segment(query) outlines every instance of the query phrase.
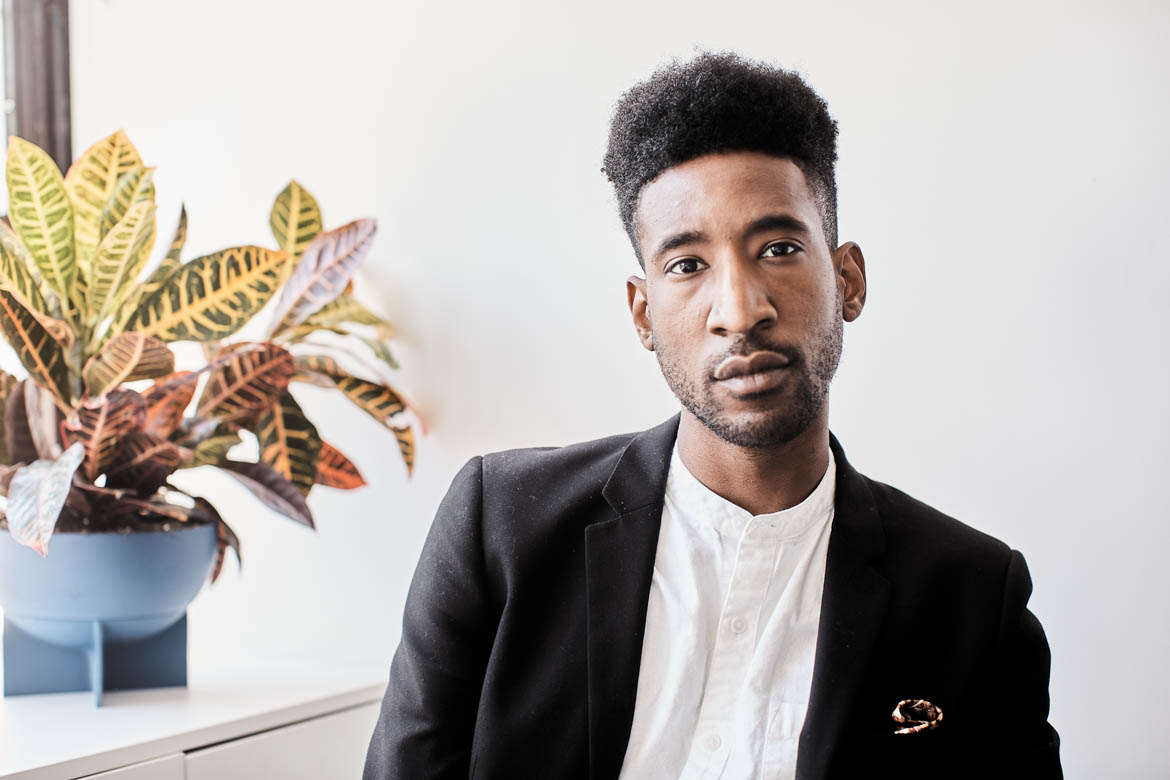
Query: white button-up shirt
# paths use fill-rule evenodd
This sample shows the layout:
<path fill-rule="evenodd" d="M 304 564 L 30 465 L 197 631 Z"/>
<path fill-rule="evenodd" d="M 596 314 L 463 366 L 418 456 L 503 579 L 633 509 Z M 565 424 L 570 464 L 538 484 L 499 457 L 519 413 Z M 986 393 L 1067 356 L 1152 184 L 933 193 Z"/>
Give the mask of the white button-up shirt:
<path fill-rule="evenodd" d="M 811 494 L 797 506 L 758 517 L 714 493 L 694 477 L 682 463 L 676 444 L 672 455 L 649 598 L 632 729 L 620 777 L 625 780 L 794 778 L 798 740 L 809 698 L 828 545 L 835 499 L 835 462 L 831 452 L 826 473 Z"/>

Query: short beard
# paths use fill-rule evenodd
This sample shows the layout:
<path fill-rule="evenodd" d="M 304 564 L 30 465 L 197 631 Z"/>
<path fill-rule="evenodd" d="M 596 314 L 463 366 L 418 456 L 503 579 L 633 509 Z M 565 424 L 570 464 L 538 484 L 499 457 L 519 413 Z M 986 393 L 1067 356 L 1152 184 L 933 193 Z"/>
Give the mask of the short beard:
<path fill-rule="evenodd" d="M 726 412 L 718 405 L 712 392 L 715 380 L 711 379 L 715 367 L 704 371 L 701 384 L 694 382 L 677 363 L 669 346 L 651 326 L 655 351 L 662 373 L 670 389 L 688 411 L 721 439 L 743 448 L 767 448 L 790 442 L 804 432 L 820 412 L 828 396 L 830 384 L 838 368 L 843 344 L 843 302 L 839 289 L 836 298 L 835 316 L 831 320 L 819 323 L 813 335 L 813 353 L 810 360 L 790 350 L 776 347 L 756 338 L 743 339 L 733 346 L 730 355 L 747 355 L 758 350 L 776 351 L 789 358 L 789 382 L 795 383 L 791 404 L 772 409 L 757 419 L 737 418 Z"/>

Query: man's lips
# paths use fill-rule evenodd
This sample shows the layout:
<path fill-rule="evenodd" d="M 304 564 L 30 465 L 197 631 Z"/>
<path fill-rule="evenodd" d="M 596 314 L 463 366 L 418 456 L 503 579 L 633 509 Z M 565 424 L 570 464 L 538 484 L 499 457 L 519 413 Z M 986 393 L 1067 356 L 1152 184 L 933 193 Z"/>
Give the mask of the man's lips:
<path fill-rule="evenodd" d="M 746 357 L 736 356 L 723 361 L 716 370 L 714 377 L 722 385 L 733 392 L 742 394 L 763 392 L 775 388 L 783 381 L 785 368 L 789 365 L 789 360 L 778 353 L 766 351 L 758 351 Z"/>

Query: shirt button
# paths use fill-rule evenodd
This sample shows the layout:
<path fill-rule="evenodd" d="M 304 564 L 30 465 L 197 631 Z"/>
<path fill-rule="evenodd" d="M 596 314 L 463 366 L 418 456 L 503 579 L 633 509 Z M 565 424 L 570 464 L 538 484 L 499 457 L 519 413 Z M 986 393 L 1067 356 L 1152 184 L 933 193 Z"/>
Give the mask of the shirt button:
<path fill-rule="evenodd" d="M 704 743 L 707 750 L 713 752 L 718 750 L 722 744 L 722 739 L 719 734 L 713 733 L 707 736 Z"/>
<path fill-rule="evenodd" d="M 746 620 L 742 617 L 735 617 L 730 622 L 731 631 L 736 634 L 741 634 L 746 630 L 747 624 Z"/>

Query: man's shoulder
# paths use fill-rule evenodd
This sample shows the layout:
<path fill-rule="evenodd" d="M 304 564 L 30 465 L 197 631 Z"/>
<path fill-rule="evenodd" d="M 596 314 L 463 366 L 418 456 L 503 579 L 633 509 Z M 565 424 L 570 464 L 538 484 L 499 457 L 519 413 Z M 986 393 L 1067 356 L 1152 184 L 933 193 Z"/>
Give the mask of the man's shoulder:
<path fill-rule="evenodd" d="M 493 494 L 523 493 L 531 501 L 540 501 L 551 494 L 562 500 L 569 497 L 600 496 L 601 490 L 627 445 L 639 432 L 629 432 L 558 446 L 534 446 L 490 452 L 482 456 L 484 490 Z"/>
<path fill-rule="evenodd" d="M 625 447 L 639 432 L 635 431 L 557 446 L 533 446 L 488 452 L 483 455 L 485 468 L 489 466 L 497 470 L 526 472 L 554 467 L 574 466 L 586 461 L 618 457 Z"/>
<path fill-rule="evenodd" d="M 970 579 L 974 576 L 989 585 L 1001 582 L 1013 549 L 1005 542 L 958 519 L 893 486 L 864 476 L 882 521 L 886 547 L 886 560 L 892 565 L 906 571 L 915 571 L 931 577 Z"/>

